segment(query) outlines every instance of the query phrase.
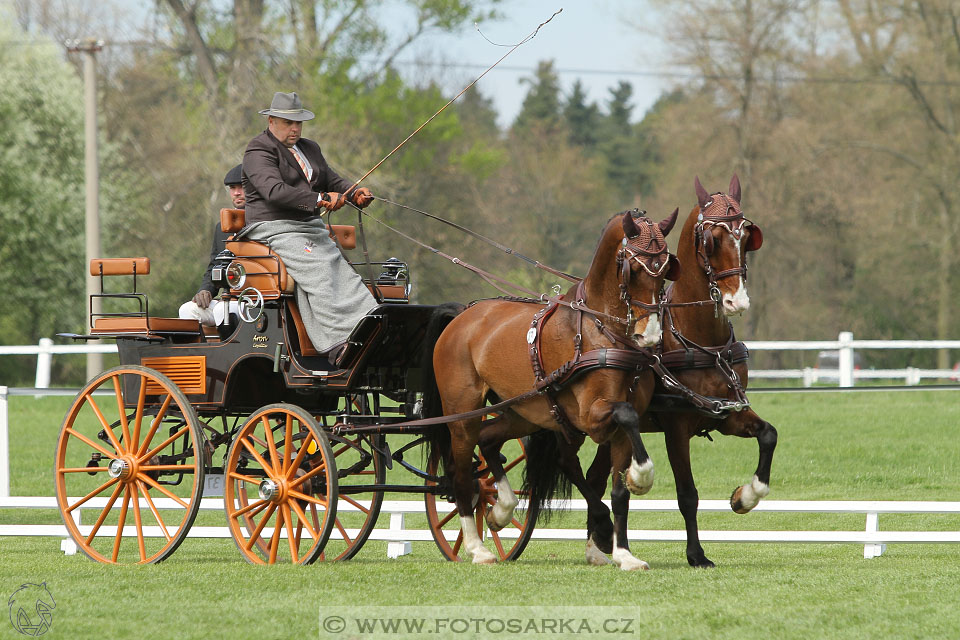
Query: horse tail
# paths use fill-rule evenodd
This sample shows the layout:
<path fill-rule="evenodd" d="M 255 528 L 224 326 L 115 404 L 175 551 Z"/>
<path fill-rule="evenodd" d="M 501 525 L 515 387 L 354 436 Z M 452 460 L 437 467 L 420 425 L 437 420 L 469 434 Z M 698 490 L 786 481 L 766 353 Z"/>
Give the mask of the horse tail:
<path fill-rule="evenodd" d="M 422 419 L 443 416 L 443 406 L 436 380 L 433 362 L 435 347 L 438 340 L 443 331 L 454 318 L 465 310 L 466 306 L 459 303 L 449 302 L 437 306 L 431 315 L 425 331 L 421 363 L 421 371 L 423 394 L 421 414 Z M 428 426 L 425 432 L 426 444 L 424 451 L 426 460 L 431 460 L 433 456 L 439 456 L 439 469 L 443 469 L 444 453 L 449 451 L 451 446 L 449 430 L 445 424 Z"/>
<path fill-rule="evenodd" d="M 553 431 L 542 429 L 527 437 L 524 443 L 526 454 L 526 465 L 523 476 L 522 493 L 529 493 L 529 512 L 535 515 L 539 521 L 547 522 L 552 512 L 541 508 L 546 502 L 555 498 L 563 500 L 570 499 L 572 490 L 571 481 L 562 470 L 559 434 Z"/>

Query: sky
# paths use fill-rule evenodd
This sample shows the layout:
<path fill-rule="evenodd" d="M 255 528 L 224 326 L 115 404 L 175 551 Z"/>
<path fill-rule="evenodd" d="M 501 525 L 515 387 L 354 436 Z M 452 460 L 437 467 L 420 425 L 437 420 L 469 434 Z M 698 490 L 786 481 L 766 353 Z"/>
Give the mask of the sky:
<path fill-rule="evenodd" d="M 661 45 L 650 33 L 654 33 L 654 17 L 643 0 L 504 0 L 497 10 L 504 18 L 483 24 L 480 33 L 472 26 L 455 36 L 427 35 L 399 57 L 400 67 L 406 74 L 416 73 L 413 61 L 419 59 L 454 61 L 458 64 L 472 66 L 440 69 L 442 84 L 454 95 L 510 49 L 489 43 L 516 44 L 559 9 L 563 10 L 531 40 L 519 47 L 476 85 L 482 94 L 493 99 L 501 126 L 509 125 L 518 113 L 529 86 L 520 83 L 521 78 L 531 78 L 540 60 L 553 60 L 564 92 L 568 93 L 576 80 L 580 78 L 588 95 L 588 101 L 595 101 L 604 109 L 611 88 L 623 79 L 633 85 L 634 121 L 640 120 L 645 112 L 670 85 L 670 80 L 658 74 Z M 403 25 L 403 18 L 398 15 L 398 24 Z"/>

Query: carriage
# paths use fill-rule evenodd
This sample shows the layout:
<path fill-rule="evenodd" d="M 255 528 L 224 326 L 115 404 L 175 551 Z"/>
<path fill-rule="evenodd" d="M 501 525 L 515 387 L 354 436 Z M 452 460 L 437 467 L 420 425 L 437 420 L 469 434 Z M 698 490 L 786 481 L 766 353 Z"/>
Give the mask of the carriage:
<path fill-rule="evenodd" d="M 588 273 L 563 296 L 480 301 L 465 310 L 409 304 L 409 271 L 397 260 L 365 265 L 367 285 L 381 303 L 357 324 L 342 351 L 320 354 L 309 341 L 292 294 L 294 283 L 276 253 L 243 237 L 243 211 L 222 210 L 222 230 L 232 234 L 214 270 L 237 305 L 239 319 L 221 328 L 202 327 L 197 321 L 153 317 L 135 279 L 150 272 L 147 258 L 93 260 L 90 274 L 101 277 L 131 277 L 133 291 L 97 294 L 106 303 L 127 308 L 90 314 L 90 332 L 75 339 L 114 338 L 123 364 L 95 377 L 81 390 L 67 414 L 57 443 L 56 493 L 63 520 L 79 548 L 101 562 L 158 562 L 176 550 L 197 518 L 202 495 L 222 495 L 230 533 L 244 557 L 252 563 L 308 562 L 352 558 L 370 537 L 386 492 L 423 495 L 429 531 L 445 558 L 485 563 L 518 558 L 531 537 L 536 518 L 564 474 L 588 502 L 588 563 L 616 562 L 623 570 L 650 568 L 628 551 L 628 492 L 643 495 L 653 486 L 653 467 L 640 433 L 664 432 L 687 534 L 687 561 L 696 568 L 713 566 L 699 545 L 696 489 L 690 465 L 689 439 L 714 432 L 757 440 L 759 459 L 751 481 L 736 487 L 729 501 L 733 512 L 749 513 L 767 493 L 777 431 L 752 410 L 746 398 L 747 352 L 726 318 L 748 308 L 746 255 L 762 246 L 761 230 L 740 209 L 740 182 L 735 175 L 727 192 L 710 194 L 695 180 L 698 203 L 682 226 L 676 258 L 664 242 L 679 212 L 656 224 L 638 210 L 617 213 L 607 221 Z M 587 434 L 601 446 L 586 477 L 576 455 Z M 331 227 L 331 233 L 345 249 L 355 246 L 354 227 Z M 80 523 L 80 508 L 86 504 L 99 515 L 93 525 Z M 608 476 L 612 479 L 611 508 L 602 502 Z M 413 474 L 414 483 L 396 481 L 401 472 Z M 489 535 L 497 553 L 482 543 Z M 665 292 L 665 278 L 676 280 Z"/>
<path fill-rule="evenodd" d="M 438 473 L 436 461 L 424 458 L 422 428 L 405 424 L 419 417 L 422 390 L 421 361 L 425 329 L 435 307 L 409 303 L 410 281 L 407 266 L 396 259 L 357 266 L 380 275 L 364 279 L 380 304 L 358 323 L 341 354 L 320 354 L 310 342 L 298 312 L 293 282 L 279 257 L 265 245 L 242 238 L 243 210 L 222 209 L 221 228 L 231 236 L 213 271 L 225 287 L 224 302 L 235 301 L 239 313 L 223 326 L 207 327 L 194 320 L 151 316 L 147 295 L 138 291 L 137 279 L 150 274 L 149 258 L 95 259 L 90 264 L 91 275 L 99 277 L 103 312 L 91 313 L 89 332 L 71 339 L 115 339 L 121 364 L 92 378 L 79 393 L 67 413 L 57 442 L 55 474 L 59 510 L 74 542 L 90 558 L 107 563 L 155 563 L 172 555 L 195 523 L 214 524 L 209 513 L 199 514 L 202 496 L 223 496 L 229 531 L 242 555 L 253 564 L 298 563 L 352 558 L 371 536 L 386 492 L 416 494 L 425 498 L 428 525 L 441 552 L 450 560 L 460 559 L 460 535 L 448 480 Z M 529 540 L 535 515 L 519 511 L 506 531 L 485 532 L 485 511 L 495 500 L 496 491 L 482 457 L 478 454 L 473 468 L 478 495 L 476 518 L 478 534 L 491 535 L 502 559 L 516 558 Z M 502 460 L 518 480 L 524 466 L 523 443 L 504 447 Z M 331 235 L 345 250 L 356 247 L 355 227 L 331 225 Z M 81 522 L 80 511 L 97 513 L 96 520 Z"/>

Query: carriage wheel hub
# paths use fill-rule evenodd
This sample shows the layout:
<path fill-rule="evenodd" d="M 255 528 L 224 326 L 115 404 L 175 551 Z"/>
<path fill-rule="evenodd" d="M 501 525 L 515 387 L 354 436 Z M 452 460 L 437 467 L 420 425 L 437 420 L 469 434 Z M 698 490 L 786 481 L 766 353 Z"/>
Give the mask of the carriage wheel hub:
<path fill-rule="evenodd" d="M 269 501 L 275 501 L 279 500 L 281 489 L 280 485 L 272 479 L 264 479 L 259 485 L 258 493 L 261 499 Z"/>
<path fill-rule="evenodd" d="M 131 465 L 129 461 L 125 459 L 117 458 L 110 461 L 108 468 L 108 473 L 111 477 L 116 478 L 125 479 L 130 476 L 131 470 Z"/>

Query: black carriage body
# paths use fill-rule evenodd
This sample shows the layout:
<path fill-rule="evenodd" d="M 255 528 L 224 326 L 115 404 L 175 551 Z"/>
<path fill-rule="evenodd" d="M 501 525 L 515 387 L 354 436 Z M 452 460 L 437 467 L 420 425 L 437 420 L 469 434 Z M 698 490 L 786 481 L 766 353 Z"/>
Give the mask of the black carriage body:
<path fill-rule="evenodd" d="M 259 320 L 250 323 L 240 322 L 231 335 L 222 340 L 183 341 L 182 335 L 146 340 L 141 337 L 116 336 L 121 364 L 144 365 L 169 377 L 186 395 L 199 414 L 245 414 L 267 404 L 286 402 L 316 413 L 335 411 L 340 397 L 353 393 L 379 393 L 399 403 L 408 402 L 421 388 L 420 364 L 425 328 L 434 307 L 425 305 L 380 305 L 363 318 L 349 337 L 348 367 L 339 369 L 322 356 L 303 355 L 289 305 L 292 299 L 286 297 L 267 303 Z M 127 389 L 127 397 L 136 398 L 135 390 Z"/>

